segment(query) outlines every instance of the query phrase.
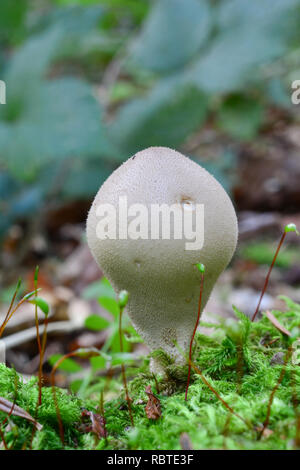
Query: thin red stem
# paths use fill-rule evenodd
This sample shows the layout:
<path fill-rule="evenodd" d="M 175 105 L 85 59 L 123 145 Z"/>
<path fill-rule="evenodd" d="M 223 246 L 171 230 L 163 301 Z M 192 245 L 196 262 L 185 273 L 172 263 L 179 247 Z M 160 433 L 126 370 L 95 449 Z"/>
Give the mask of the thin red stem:
<path fill-rule="evenodd" d="M 201 273 L 201 281 L 199 298 L 198 309 L 197 319 L 195 325 L 193 333 L 191 338 L 189 352 L 189 362 L 188 375 L 186 388 L 185 395 L 185 401 L 187 401 L 187 398 L 190 381 L 191 369 L 192 348 L 193 343 L 197 328 L 199 323 L 201 312 L 202 296 L 203 292 L 204 278 L 204 273 Z"/>
<path fill-rule="evenodd" d="M 131 400 L 129 396 L 126 377 L 125 368 L 125 367 L 123 363 L 121 365 L 122 375 L 125 393 L 130 419 L 132 426 L 134 426 L 134 422 L 133 417 L 131 406 Z M 120 348 L 120 352 L 123 353 L 123 349 L 122 328 L 122 316 L 123 310 L 124 309 L 120 308 L 119 321 L 119 330 Z"/>
<path fill-rule="evenodd" d="M 11 317 L 10 314 L 14 303 L 20 286 L 20 280 L 18 283 L 12 299 L 8 310 L 4 320 L 0 328 L 0 339 L 2 335 L 5 327 L 7 323 Z"/>
<path fill-rule="evenodd" d="M 43 364 L 45 352 L 46 347 L 47 335 L 48 317 L 45 317 L 43 334 L 41 348 L 39 366 L 39 392 L 38 405 L 41 405 L 42 401 L 42 393 L 43 373 Z"/>
<path fill-rule="evenodd" d="M 291 357 L 293 350 L 292 346 L 291 345 L 288 349 L 280 375 L 278 380 L 275 386 L 272 391 L 269 399 L 266 418 L 264 422 L 263 427 L 260 432 L 258 436 L 258 440 L 261 440 L 260 439 L 264 433 L 265 430 L 268 426 L 270 419 L 271 409 L 275 394 L 279 387 L 285 375 L 288 362 Z"/>
<path fill-rule="evenodd" d="M 200 377 L 203 382 L 215 395 L 220 401 L 226 409 L 227 409 L 234 415 L 246 424 L 249 428 L 249 429 L 253 429 L 250 423 L 237 413 L 233 410 L 233 409 L 219 394 L 206 379 L 199 368 L 192 362 L 190 362 L 191 365 L 195 371 Z"/>
<path fill-rule="evenodd" d="M 281 238 L 279 243 L 274 257 L 271 265 L 268 272 L 261 294 L 256 310 L 252 318 L 252 321 L 254 321 L 259 311 L 262 300 L 267 288 L 269 281 L 270 276 L 278 256 L 280 250 L 285 238 L 287 233 L 285 232 L 284 232 Z"/>

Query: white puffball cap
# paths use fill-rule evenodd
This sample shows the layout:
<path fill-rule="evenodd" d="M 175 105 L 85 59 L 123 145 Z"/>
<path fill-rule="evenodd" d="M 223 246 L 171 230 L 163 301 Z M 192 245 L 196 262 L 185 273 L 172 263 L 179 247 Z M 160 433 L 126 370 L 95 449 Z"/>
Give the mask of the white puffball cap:
<path fill-rule="evenodd" d="M 215 178 L 198 164 L 176 151 L 162 147 L 151 147 L 136 154 L 115 170 L 99 189 L 89 213 L 87 223 L 87 236 L 88 244 L 95 259 L 117 293 L 124 289 L 129 292 L 129 299 L 126 309 L 136 329 L 151 350 L 162 349 L 181 363 L 185 361 L 179 349 L 187 352 L 197 316 L 200 282 L 200 274 L 195 264 L 200 263 L 205 264 L 205 277 L 201 311 L 205 306 L 215 283 L 232 258 L 237 243 L 238 231 L 236 214 L 231 201 L 225 190 Z M 151 239 L 149 226 L 149 239 L 99 239 L 97 235 L 97 226 L 99 219 L 97 212 L 98 205 L 111 204 L 118 210 L 120 197 L 127 198 L 128 207 L 133 204 L 141 204 L 149 209 L 149 214 L 153 204 L 166 204 L 170 206 L 174 204 L 189 205 L 192 209 L 198 204 L 204 204 L 204 244 L 201 250 L 186 250 L 187 239 Z"/>

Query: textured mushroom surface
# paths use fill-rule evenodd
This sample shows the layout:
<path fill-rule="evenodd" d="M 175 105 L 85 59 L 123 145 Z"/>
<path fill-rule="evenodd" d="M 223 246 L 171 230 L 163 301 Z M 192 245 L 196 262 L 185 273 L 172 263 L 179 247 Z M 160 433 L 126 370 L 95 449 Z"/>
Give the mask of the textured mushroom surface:
<path fill-rule="evenodd" d="M 229 196 L 215 178 L 199 165 L 176 151 L 162 147 L 152 147 L 138 153 L 121 165 L 104 183 L 97 194 L 89 213 L 87 223 L 87 236 L 89 247 L 100 267 L 110 281 L 117 293 L 124 288 L 129 292 L 129 301 L 126 309 L 136 329 L 151 350 L 162 348 L 179 363 L 186 361 L 179 349 L 187 352 L 197 316 L 200 281 L 200 274 L 195 264 L 202 263 L 206 266 L 202 306 L 203 310 L 218 277 L 229 263 L 236 248 L 238 233 L 236 214 Z M 186 238 L 173 239 L 171 230 L 171 239 L 151 239 L 149 234 L 149 239 L 98 239 L 97 234 L 97 226 L 99 219 L 96 209 L 102 204 L 112 204 L 115 208 L 119 208 L 119 197 L 127 197 L 128 206 L 138 203 L 150 208 L 151 204 L 180 204 L 183 210 L 194 210 L 197 204 L 204 204 L 204 244 L 201 250 L 186 250 Z"/>

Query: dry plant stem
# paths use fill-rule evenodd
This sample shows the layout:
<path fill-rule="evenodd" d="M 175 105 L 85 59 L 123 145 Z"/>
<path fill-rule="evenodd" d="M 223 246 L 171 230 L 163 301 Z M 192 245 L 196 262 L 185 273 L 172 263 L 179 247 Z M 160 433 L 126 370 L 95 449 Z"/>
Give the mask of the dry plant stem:
<path fill-rule="evenodd" d="M 11 311 L 17 295 L 19 289 L 21 284 L 20 280 L 18 283 L 12 299 L 7 313 L 3 322 L 0 328 L 0 339 L 2 335 L 6 325 L 9 320 L 14 312 L 10 315 Z"/>
<path fill-rule="evenodd" d="M 40 360 L 40 366 L 41 366 L 42 358 L 42 350 L 40 336 L 39 330 L 38 311 L 38 307 L 36 303 L 35 306 L 35 317 L 36 335 Z M 40 368 L 39 366 L 38 381 L 38 386 L 39 390 L 38 401 L 37 407 L 41 405 L 42 401 L 42 374 L 41 367 Z M 37 298 L 38 281 L 38 277 L 39 269 L 37 266 L 35 273 L 35 277 L 34 281 L 35 285 L 35 298 Z"/>
<path fill-rule="evenodd" d="M 190 343 L 189 354 L 189 362 L 188 375 L 186 388 L 185 395 L 185 401 L 187 401 L 187 398 L 190 380 L 191 368 L 192 348 L 193 343 L 197 328 L 199 323 L 201 311 L 202 295 L 203 291 L 204 277 L 204 273 L 201 273 L 201 281 L 199 299 L 198 307 L 198 311 L 196 323 L 194 329 Z"/>
<path fill-rule="evenodd" d="M 57 400 L 56 392 L 55 387 L 55 373 L 57 369 L 63 361 L 67 358 L 71 357 L 74 354 L 70 353 L 69 353 L 58 360 L 53 367 L 51 373 L 51 385 L 52 389 L 53 399 L 55 405 L 56 413 L 59 429 L 60 438 L 63 448 L 64 446 L 64 430 L 60 411 Z"/>
<path fill-rule="evenodd" d="M 296 432 L 295 445 L 297 449 L 300 448 L 300 416 L 299 412 L 298 412 L 296 428 Z"/>
<path fill-rule="evenodd" d="M 104 393 L 103 388 L 100 392 L 100 400 L 99 407 L 101 415 L 103 418 L 103 425 L 105 437 L 105 443 L 107 446 L 107 436 L 106 423 L 105 419 L 104 402 Z"/>
<path fill-rule="evenodd" d="M 156 375 L 153 373 L 153 377 L 155 382 L 156 390 L 159 395 L 160 391 L 160 390 Z"/>
<path fill-rule="evenodd" d="M 44 323 L 44 328 L 42 342 L 41 347 L 41 351 L 39 355 L 39 362 L 38 383 L 38 399 L 36 407 L 35 416 L 36 420 L 37 419 L 38 409 L 39 407 L 42 403 L 42 383 L 43 371 L 42 371 L 45 352 L 46 347 L 47 333 L 48 317 L 46 317 Z M 32 448 L 32 444 L 34 436 L 36 432 L 36 428 L 34 427 L 33 427 L 30 445 L 30 448 Z M 37 328 L 37 334 L 39 334 L 39 330 Z"/>
<path fill-rule="evenodd" d="M 8 322 L 12 317 L 14 314 L 22 304 L 28 300 L 29 299 L 23 298 L 23 299 L 19 301 L 15 308 L 10 312 L 9 317 L 7 313 L 6 318 L 6 319 L 2 324 L 0 328 L 0 339 Z"/>
<path fill-rule="evenodd" d="M 260 432 L 258 436 L 257 440 L 260 440 L 266 428 L 268 427 L 270 419 L 271 409 L 275 394 L 279 387 L 285 375 L 286 371 L 286 367 L 292 355 L 293 351 L 293 349 L 291 345 L 288 349 L 280 375 L 278 380 L 275 386 L 272 391 L 269 399 L 266 418 L 264 422 L 263 427 Z"/>
<path fill-rule="evenodd" d="M 39 394 L 38 405 L 41 405 L 42 401 L 42 391 L 43 371 L 43 364 L 46 346 L 47 339 L 47 335 L 48 317 L 45 317 L 43 334 L 41 348 L 39 364 L 39 374 L 38 372 L 39 380 Z"/>
<path fill-rule="evenodd" d="M 82 353 L 83 351 L 80 347 L 80 350 L 75 350 L 75 351 L 69 353 L 63 356 L 57 360 L 52 369 L 50 378 L 52 390 L 53 398 L 56 410 L 57 419 L 59 428 L 60 440 L 61 438 L 62 445 L 64 448 L 64 430 L 61 415 L 58 404 L 57 399 L 55 385 L 55 372 L 65 359 L 78 356 L 79 351 Z M 94 357 L 95 355 L 99 355 L 99 352 L 94 349 L 91 353 L 86 355 L 86 357 Z"/>
<path fill-rule="evenodd" d="M 126 377 L 125 368 L 125 367 L 123 363 L 121 365 L 122 375 L 125 393 L 131 424 L 133 426 L 134 426 L 134 422 L 133 417 L 131 406 L 131 400 L 129 396 Z M 123 308 L 120 308 L 119 321 L 119 330 L 120 348 L 120 352 L 123 353 L 123 348 L 122 327 L 122 320 Z"/>
<path fill-rule="evenodd" d="M 1 429 L 0 430 L 0 435 L 3 445 L 5 449 L 5 450 L 9 450 L 9 449 L 6 442 L 4 435 Z"/>
<path fill-rule="evenodd" d="M 29 328 L 20 332 L 7 336 L 1 340 L 4 342 L 6 349 L 10 349 L 25 343 L 32 340 L 36 337 L 36 326 Z M 52 333 L 67 333 L 75 331 L 80 329 L 81 327 L 80 325 L 74 322 L 70 321 L 56 321 L 58 322 L 48 323 L 47 334 Z M 44 333 L 44 325 L 40 325 L 39 331 Z"/>
<path fill-rule="evenodd" d="M 272 263 L 270 267 L 264 284 L 259 301 L 255 312 L 252 318 L 252 321 L 254 321 L 259 311 L 261 303 L 265 293 L 268 286 L 270 276 L 278 256 L 280 250 L 287 234 L 286 230 L 282 236 L 279 243 L 275 254 Z"/>
<path fill-rule="evenodd" d="M 223 449 L 226 450 L 227 450 L 226 441 L 227 435 L 228 437 L 230 422 L 231 422 L 232 414 L 229 412 L 227 416 L 226 421 L 224 426 L 223 435 Z"/>
<path fill-rule="evenodd" d="M 236 345 L 237 355 L 237 393 L 240 394 L 242 381 L 243 377 L 244 357 L 243 359 L 243 346 L 242 341 L 238 341 L 240 342 Z"/>
<path fill-rule="evenodd" d="M 299 406 L 300 402 L 298 397 L 296 384 L 295 371 L 294 369 L 291 373 L 292 393 L 292 401 L 296 418 L 296 431 L 294 445 L 295 443 L 295 448 L 298 449 L 300 448 L 300 413 Z"/>
<path fill-rule="evenodd" d="M 14 400 L 12 404 L 11 408 L 7 416 L 3 421 L 1 424 L 0 433 L 1 437 L 5 450 L 10 450 L 7 445 L 5 439 L 4 434 L 3 434 L 1 429 L 4 424 L 8 421 L 8 419 L 11 415 L 12 414 L 15 407 L 17 396 L 17 394 L 18 380 L 16 375 L 15 380 L 15 393 Z M 12 443 L 11 449 L 13 448 L 14 442 Z"/>

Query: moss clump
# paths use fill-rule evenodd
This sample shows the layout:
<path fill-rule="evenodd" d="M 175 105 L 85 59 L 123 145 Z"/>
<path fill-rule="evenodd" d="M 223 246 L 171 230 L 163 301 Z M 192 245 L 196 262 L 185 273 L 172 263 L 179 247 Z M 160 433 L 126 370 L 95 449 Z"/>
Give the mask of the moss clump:
<path fill-rule="evenodd" d="M 15 371 L 0 364 L 0 396 L 14 402 L 21 407 L 37 420 L 43 427 L 43 429 L 34 433 L 33 440 L 32 437 L 33 425 L 28 421 L 20 417 L 10 416 L 8 420 L 8 430 L 5 434 L 5 440 L 8 447 L 13 446 L 14 449 L 22 449 L 32 445 L 32 449 L 40 449 L 49 450 L 62 448 L 62 444 L 59 436 L 56 409 L 51 388 L 43 387 L 42 392 L 42 405 L 36 410 L 38 399 L 38 395 L 37 378 L 33 377 L 26 384 L 22 379 Z M 77 430 L 75 425 L 81 421 L 81 408 L 83 404 L 75 395 L 71 395 L 65 390 L 56 388 L 56 394 L 57 404 L 59 408 L 64 429 L 65 437 L 65 448 L 73 448 L 85 446 L 81 435 Z M 0 412 L 0 423 L 6 418 L 7 414 Z"/>
<path fill-rule="evenodd" d="M 98 448 L 149 449 L 180 449 L 180 436 L 184 433 L 188 433 L 194 449 L 293 449 L 297 447 L 296 427 L 300 412 L 298 400 L 300 395 L 300 371 L 298 366 L 290 362 L 286 366 L 271 359 L 280 351 L 284 357 L 293 340 L 283 337 L 264 315 L 260 321 L 253 323 L 235 308 L 238 321 L 226 321 L 219 325 L 210 337 L 197 334 L 193 360 L 213 388 L 242 419 L 232 414 L 202 380 L 200 376 L 194 373 L 193 382 L 189 390 L 188 401 L 184 401 L 184 388 L 180 375 L 185 376 L 184 368 L 181 369 L 177 382 L 169 371 L 175 367 L 172 360 L 161 351 L 156 351 L 153 355 L 165 369 L 165 376 L 160 378 L 159 385 L 160 393 L 156 394 L 161 400 L 162 417 L 154 422 L 146 418 L 145 407 L 147 400 L 145 386 L 151 384 L 152 390 L 156 390 L 155 378 L 143 374 L 133 379 L 129 386 L 134 399 L 133 408 L 135 419 L 135 428 L 130 427 L 126 408 L 120 406 L 120 401 L 114 400 L 106 404 L 107 429 L 110 436 L 107 443 L 101 442 Z M 300 306 L 287 300 L 289 309 L 285 312 L 273 312 L 279 321 L 290 331 L 300 325 Z M 272 406 L 269 425 L 264 435 L 258 440 L 259 433 L 266 418 L 270 396 L 279 379 L 283 366 L 286 373 L 276 392 Z"/>
<path fill-rule="evenodd" d="M 134 429 L 130 424 L 127 405 L 123 394 L 119 395 L 111 389 L 120 390 L 120 384 L 116 388 L 107 385 L 109 399 L 105 404 L 105 414 L 108 437 L 97 442 L 93 434 L 80 432 L 77 425 L 81 420 L 81 407 L 96 411 L 95 390 L 99 388 L 99 380 L 95 377 L 83 399 L 57 388 L 57 400 L 64 428 L 65 438 L 65 448 L 74 449 L 112 449 L 180 449 L 180 436 L 187 432 L 194 449 L 296 449 L 300 438 L 297 434 L 297 424 L 300 414 L 299 400 L 300 394 L 300 370 L 294 355 L 286 364 L 282 364 L 290 347 L 294 344 L 294 339 L 282 335 L 265 316 L 253 323 L 235 308 L 237 321 L 225 321 L 213 328 L 213 332 L 209 337 L 200 334 L 196 335 L 193 360 L 213 389 L 239 416 L 233 415 L 211 389 L 203 381 L 200 375 L 194 371 L 187 401 L 184 400 L 185 381 L 187 366 L 179 367 L 161 351 L 154 352 L 155 361 L 160 359 L 166 375 L 154 377 L 150 372 L 148 358 L 139 369 L 127 369 L 127 378 L 133 377 L 128 384 L 135 424 Z M 15 402 L 35 417 L 38 390 L 36 377 L 25 383 L 15 371 L 0 364 L 0 396 Z M 32 442 L 32 449 L 62 449 L 58 428 L 56 411 L 51 388 L 44 387 L 42 406 L 38 409 L 37 420 L 43 425 L 43 429 L 35 433 Z M 15 449 L 28 448 L 31 442 L 32 424 L 21 418 L 11 416 L 2 429 L 7 445 Z M 285 298 L 288 308 L 285 312 L 273 312 L 282 325 L 292 333 L 294 338 L 299 337 L 300 317 L 300 306 Z M 147 418 L 145 408 L 148 398 L 145 392 L 146 385 L 150 385 L 161 403 L 162 415 L 156 422 Z M 284 376 L 274 396 L 267 432 L 258 440 L 259 431 L 266 418 L 270 396 L 284 368 Z M 5 413 L 0 413 L 1 422 L 6 417 Z"/>

